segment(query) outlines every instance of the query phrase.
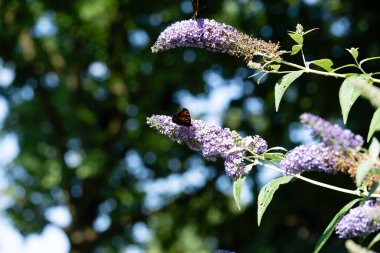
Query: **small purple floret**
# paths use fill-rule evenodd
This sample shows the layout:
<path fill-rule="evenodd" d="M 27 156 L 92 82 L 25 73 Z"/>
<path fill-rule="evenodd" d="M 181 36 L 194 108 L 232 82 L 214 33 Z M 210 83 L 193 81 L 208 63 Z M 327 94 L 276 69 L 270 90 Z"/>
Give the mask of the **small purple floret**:
<path fill-rule="evenodd" d="M 300 117 L 301 123 L 307 124 L 313 131 L 313 135 L 315 138 L 320 139 L 322 143 L 329 146 L 333 146 L 337 149 L 355 148 L 359 148 L 364 144 L 363 137 L 359 135 L 355 135 L 354 133 L 347 129 L 342 128 L 336 124 L 332 124 L 325 120 L 321 118 L 310 113 L 303 113 Z"/>
<path fill-rule="evenodd" d="M 265 152 L 267 150 L 268 146 L 266 141 L 259 136 L 257 135 L 253 135 L 255 136 L 248 136 L 243 139 L 244 143 L 244 146 L 249 150 L 255 154 L 261 154 Z"/>
<path fill-rule="evenodd" d="M 243 163 L 243 158 L 245 154 L 245 150 L 243 149 L 239 149 L 235 150 L 225 157 L 224 165 L 225 167 L 225 171 L 227 175 L 233 178 L 235 178 L 246 175 L 249 171 L 246 171 L 244 161 Z"/>
<path fill-rule="evenodd" d="M 280 167 L 284 170 L 286 174 L 297 174 L 306 171 L 320 171 L 330 173 L 332 173 L 334 168 L 337 163 L 338 159 L 338 152 L 331 147 L 325 146 L 322 144 L 318 144 L 316 145 L 307 145 L 309 146 L 302 145 L 297 147 L 288 153 L 285 157 L 280 163 Z"/>
<path fill-rule="evenodd" d="M 380 230 L 380 199 L 375 200 L 369 200 L 365 202 L 361 205 L 357 207 L 350 210 L 342 219 L 337 225 L 335 229 L 340 238 L 348 238 L 357 237 L 370 234 Z"/>

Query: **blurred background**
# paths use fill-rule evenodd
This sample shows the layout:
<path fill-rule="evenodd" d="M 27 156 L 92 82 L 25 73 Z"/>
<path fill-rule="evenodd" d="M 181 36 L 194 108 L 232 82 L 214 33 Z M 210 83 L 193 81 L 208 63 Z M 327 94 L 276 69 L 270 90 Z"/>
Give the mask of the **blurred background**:
<path fill-rule="evenodd" d="M 174 22 L 193 17 L 191 0 L 134 1 L 130 0 L 84 1 L 1 0 L 0 8 L 0 252 L 108 252 L 141 253 L 211 252 L 219 248 L 244 253 L 310 252 L 334 214 L 353 197 L 297 181 L 280 188 L 263 219 L 261 227 L 257 227 L 256 214 L 258 189 L 276 175 L 259 167 L 251 172 L 242 195 L 243 207 L 240 212 L 233 201 L 231 180 L 225 176 L 222 160 L 215 163 L 207 162 L 198 154 L 169 140 L 146 125 L 146 118 L 154 114 L 169 115 L 187 106 L 193 117 L 236 130 L 244 135 L 259 134 L 272 146 L 291 148 L 310 139 L 307 132 L 297 123 L 299 114 L 308 111 L 336 122 L 341 122 L 338 95 L 340 80 L 317 76 L 303 76 L 288 89 L 278 113 L 274 109 L 274 84 L 281 76 L 271 75 L 264 78 L 259 86 L 250 76 L 256 72 L 245 67 L 244 62 L 226 55 L 190 48 L 182 48 L 152 55 L 150 48 L 162 30 Z M 229 24 L 244 32 L 263 39 L 280 42 L 282 49 L 289 50 L 293 42 L 286 33 L 300 23 L 307 29 L 320 28 L 306 37 L 305 52 L 307 59 L 331 58 L 337 66 L 350 63 L 352 59 L 344 48 L 359 47 L 360 57 L 371 57 L 380 55 L 379 15 L 376 1 L 306 0 L 200 0 L 200 16 Z M 367 101 L 359 100 L 351 112 L 347 127 L 365 137 L 373 110 Z M 347 176 L 311 173 L 306 176 L 343 187 L 355 188 Z M 344 242 L 333 235 L 322 252 L 346 252 Z M 380 69 L 378 64 L 367 64 L 368 72 Z M 301 63 L 299 55 L 288 59 Z"/>

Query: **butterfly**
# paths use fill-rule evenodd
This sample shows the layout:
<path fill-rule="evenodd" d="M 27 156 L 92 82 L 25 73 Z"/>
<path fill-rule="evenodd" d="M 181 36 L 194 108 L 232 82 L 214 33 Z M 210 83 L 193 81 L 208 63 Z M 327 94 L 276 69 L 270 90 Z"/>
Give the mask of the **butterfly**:
<path fill-rule="evenodd" d="M 182 110 L 172 115 L 172 122 L 178 125 L 186 126 L 188 127 L 192 126 L 191 121 L 191 117 L 189 112 L 188 109 L 184 108 Z"/>
<path fill-rule="evenodd" d="M 193 18 L 196 19 L 197 19 L 198 15 L 199 7 L 199 0 L 192 0 L 192 5 L 194 13 Z"/>

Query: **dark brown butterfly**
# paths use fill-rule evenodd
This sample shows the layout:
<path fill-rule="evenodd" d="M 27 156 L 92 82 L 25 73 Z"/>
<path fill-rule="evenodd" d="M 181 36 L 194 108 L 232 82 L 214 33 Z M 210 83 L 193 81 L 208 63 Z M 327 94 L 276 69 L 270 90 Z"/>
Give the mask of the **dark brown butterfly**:
<path fill-rule="evenodd" d="M 172 122 L 178 125 L 186 126 L 188 127 L 192 126 L 191 121 L 191 117 L 189 112 L 188 109 L 184 108 L 182 110 L 172 115 Z"/>
<path fill-rule="evenodd" d="M 193 17 L 195 20 L 198 16 L 199 10 L 199 0 L 192 0 L 192 5 L 194 13 Z"/>

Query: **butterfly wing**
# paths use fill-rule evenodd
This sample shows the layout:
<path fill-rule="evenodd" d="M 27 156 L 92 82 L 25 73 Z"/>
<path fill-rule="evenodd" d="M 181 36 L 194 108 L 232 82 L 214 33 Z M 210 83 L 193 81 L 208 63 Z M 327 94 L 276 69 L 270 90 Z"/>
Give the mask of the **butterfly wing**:
<path fill-rule="evenodd" d="M 191 117 L 189 112 L 188 109 L 184 108 L 181 111 L 174 114 L 173 114 L 172 118 L 172 122 L 178 125 L 186 126 L 188 127 L 192 126 L 191 121 Z"/>

